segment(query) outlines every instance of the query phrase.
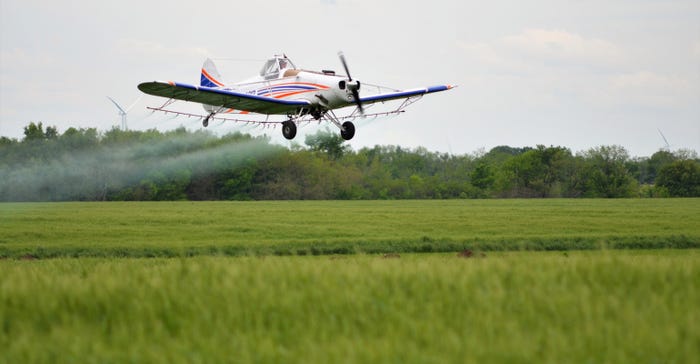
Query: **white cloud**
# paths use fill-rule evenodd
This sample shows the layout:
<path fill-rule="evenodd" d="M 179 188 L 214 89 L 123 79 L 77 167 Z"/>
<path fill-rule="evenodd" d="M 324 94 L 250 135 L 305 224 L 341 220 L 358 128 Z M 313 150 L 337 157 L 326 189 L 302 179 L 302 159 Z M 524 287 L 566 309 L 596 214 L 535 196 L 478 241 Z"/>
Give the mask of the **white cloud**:
<path fill-rule="evenodd" d="M 594 96 L 608 84 L 607 77 L 617 72 L 623 65 L 624 51 L 611 42 L 606 40 L 582 36 L 568 31 L 537 29 L 528 29 L 519 33 L 500 37 L 488 42 L 467 43 L 463 42 L 458 43 L 467 64 L 465 68 L 480 88 L 480 95 L 474 96 L 483 99 L 479 106 L 489 109 L 497 109 L 508 108 L 539 113 L 565 108 L 574 104 L 584 106 L 592 101 L 596 101 Z"/>
<path fill-rule="evenodd" d="M 673 108 L 682 106 L 697 101 L 697 97 L 698 87 L 693 87 L 692 82 L 685 78 L 660 74 L 648 71 L 637 72 L 618 75 L 610 78 L 610 96 L 622 102 L 648 107 L 667 108 Z M 695 100 L 692 99 L 695 94 Z"/>
<path fill-rule="evenodd" d="M 489 42 L 469 43 L 461 42 L 457 44 L 469 58 L 499 69 L 523 70 L 532 68 L 573 67 L 585 67 L 594 68 L 619 66 L 624 60 L 624 52 L 617 46 L 611 42 L 595 38 L 587 38 L 577 34 L 560 30 L 528 29 L 518 34 L 505 36 Z"/>
<path fill-rule="evenodd" d="M 622 51 L 614 44 L 606 40 L 584 37 L 578 34 L 559 30 L 528 29 L 519 34 L 505 37 L 499 42 L 510 51 L 521 56 L 547 61 L 577 63 L 598 66 L 607 66 L 619 64 L 622 59 Z"/>
<path fill-rule="evenodd" d="M 525 71 L 526 66 L 521 61 L 509 56 L 507 52 L 501 47 L 498 42 L 488 43 L 484 42 L 474 43 L 469 43 L 458 41 L 456 46 L 466 55 L 465 59 L 470 66 L 486 66 L 491 73 L 499 73 L 504 72 L 508 73 Z M 467 73 L 474 69 L 467 66 Z"/>
<path fill-rule="evenodd" d="M 119 39 L 116 45 L 116 50 L 125 55 L 143 57 L 141 56 L 158 57 L 189 57 L 194 56 L 199 58 L 203 58 L 211 54 L 208 49 L 201 47 L 170 46 L 155 42 L 145 40 L 133 39 Z"/>
<path fill-rule="evenodd" d="M 670 68 L 648 69 L 645 62 L 632 58 L 625 49 L 610 41 L 559 30 L 527 29 L 517 34 L 500 37 L 489 42 L 459 43 L 459 47 L 465 55 L 473 74 L 489 79 L 491 83 L 497 83 L 502 94 L 522 94 L 517 102 L 525 102 L 531 107 L 556 107 L 565 102 L 605 109 L 622 107 L 651 108 L 687 108 L 697 101 L 700 90 L 699 73 L 690 74 Z M 700 53 L 700 41 L 694 45 L 696 55 Z"/>
<path fill-rule="evenodd" d="M 536 82 L 551 78 L 563 79 L 588 74 L 612 73 L 624 68 L 626 61 L 625 51 L 612 42 L 602 39 L 586 37 L 568 31 L 539 29 L 528 29 L 516 34 L 504 36 L 485 42 L 470 43 L 458 41 L 457 46 L 465 57 L 468 73 L 496 75 L 510 75 L 516 77 L 537 76 Z"/>

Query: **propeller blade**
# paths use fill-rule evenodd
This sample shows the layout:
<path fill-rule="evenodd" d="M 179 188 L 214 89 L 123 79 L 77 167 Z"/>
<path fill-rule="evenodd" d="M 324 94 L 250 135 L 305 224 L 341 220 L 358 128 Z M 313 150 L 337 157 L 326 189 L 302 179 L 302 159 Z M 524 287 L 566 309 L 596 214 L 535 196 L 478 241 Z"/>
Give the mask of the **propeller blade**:
<path fill-rule="evenodd" d="M 364 116 L 364 109 L 361 102 L 358 89 L 356 88 L 352 88 L 351 90 L 354 100 L 357 105 L 361 115 Z M 346 61 L 344 54 L 341 52 L 339 52 L 338 55 L 343 66 L 348 77 L 348 82 L 352 82 L 352 78 L 350 74 L 349 68 Z M 358 88 L 359 86 L 359 81 L 358 83 Z"/>
<path fill-rule="evenodd" d="M 338 53 L 338 54 L 342 64 L 348 77 L 348 80 L 352 82 L 352 78 L 350 74 L 348 66 L 343 53 L 341 52 Z"/>
<path fill-rule="evenodd" d="M 357 89 L 353 89 L 352 92 L 353 97 L 357 105 L 360 112 L 360 114 L 364 116 L 364 110 L 361 101 L 360 102 L 359 92 Z"/>

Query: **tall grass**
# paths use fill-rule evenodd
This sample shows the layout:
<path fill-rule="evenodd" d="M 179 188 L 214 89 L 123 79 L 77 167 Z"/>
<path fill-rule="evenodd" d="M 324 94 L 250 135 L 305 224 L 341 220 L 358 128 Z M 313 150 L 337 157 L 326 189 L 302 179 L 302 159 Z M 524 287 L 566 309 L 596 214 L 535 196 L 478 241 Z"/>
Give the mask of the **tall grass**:
<path fill-rule="evenodd" d="M 445 363 L 449 362 L 530 363 L 691 363 L 700 358 L 700 256 L 698 250 L 644 252 L 626 251 L 488 253 L 486 257 L 459 258 L 455 255 L 401 255 L 400 259 L 366 255 L 319 257 L 204 257 L 173 259 L 104 259 L 0 260 L 0 363 L 53 362 L 108 363 L 112 362 L 187 363 L 231 362 L 340 363 Z"/>
<path fill-rule="evenodd" d="M 700 248 L 700 199 L 673 199 L 577 200 L 549 200 L 354 201 L 236 202 L 89 203 L 0 203 L 0 257 L 113 256 L 142 257 L 146 256 L 296 254 L 300 255 L 367 252 L 445 252 L 466 249 L 493 250 L 551 250 L 615 248 Z"/>

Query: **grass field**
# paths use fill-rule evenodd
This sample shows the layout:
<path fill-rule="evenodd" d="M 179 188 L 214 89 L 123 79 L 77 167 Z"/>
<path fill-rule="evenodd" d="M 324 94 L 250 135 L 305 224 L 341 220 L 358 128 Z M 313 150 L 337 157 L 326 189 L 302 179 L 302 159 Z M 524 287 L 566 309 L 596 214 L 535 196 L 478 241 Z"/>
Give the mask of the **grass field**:
<path fill-rule="evenodd" d="M 607 248 L 700 248 L 700 199 L 652 199 L 596 200 L 541 199 L 533 200 L 370 201 L 233 202 L 83 203 L 0 203 L 0 257 L 120 256 L 137 257 L 163 257 L 199 255 L 292 255 L 365 253 L 446 252 L 468 249 L 485 251 L 500 250 L 571 250 Z"/>
<path fill-rule="evenodd" d="M 637 200 L 342 201 L 272 202 L 57 203 L 0 204 L 0 271 L 0 363 L 199 363 L 222 362 L 259 363 L 464 363 L 690 363 L 700 356 L 700 199 L 649 199 Z"/>
<path fill-rule="evenodd" d="M 236 362 L 247 363 L 689 363 L 700 359 L 700 251 L 692 250 L 541 252 L 490 252 L 484 256 L 460 259 L 456 254 L 403 254 L 389 258 L 378 255 L 282 257 L 212 257 L 133 259 L 96 258 L 0 261 L 0 349 L 0 363 L 54 362 L 107 363 L 113 362 L 184 363 Z"/>

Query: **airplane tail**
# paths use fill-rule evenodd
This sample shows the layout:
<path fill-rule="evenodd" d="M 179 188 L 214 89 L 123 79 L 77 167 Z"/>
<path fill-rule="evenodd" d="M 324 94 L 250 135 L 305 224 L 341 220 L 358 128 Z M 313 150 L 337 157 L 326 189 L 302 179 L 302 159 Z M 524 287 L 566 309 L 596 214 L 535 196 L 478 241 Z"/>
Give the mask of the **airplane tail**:
<path fill-rule="evenodd" d="M 202 66 L 200 82 L 200 86 L 213 87 L 223 87 L 225 83 L 221 82 L 221 78 L 222 79 L 215 65 L 211 59 L 207 58 Z"/>

